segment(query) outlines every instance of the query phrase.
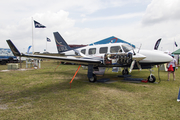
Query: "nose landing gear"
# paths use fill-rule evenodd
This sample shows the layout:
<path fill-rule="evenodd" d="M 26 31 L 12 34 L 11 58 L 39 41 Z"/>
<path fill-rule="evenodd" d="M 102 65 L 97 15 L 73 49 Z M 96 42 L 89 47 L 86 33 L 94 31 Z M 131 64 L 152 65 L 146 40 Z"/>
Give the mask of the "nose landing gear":
<path fill-rule="evenodd" d="M 152 70 L 151 68 L 150 71 L 150 76 L 148 78 L 148 82 L 153 83 L 157 80 L 156 79 L 154 75 L 153 77 Z"/>
<path fill-rule="evenodd" d="M 157 80 L 156 79 L 153 75 L 150 75 L 148 78 L 148 82 L 153 83 Z"/>

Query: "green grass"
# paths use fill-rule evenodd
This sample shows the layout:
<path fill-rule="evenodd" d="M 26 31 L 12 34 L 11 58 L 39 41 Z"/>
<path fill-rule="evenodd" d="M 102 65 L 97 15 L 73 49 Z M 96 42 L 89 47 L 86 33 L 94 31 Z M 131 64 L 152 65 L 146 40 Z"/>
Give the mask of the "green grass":
<path fill-rule="evenodd" d="M 40 119 L 64 119 L 62 120 L 71 119 L 76 120 L 92 119 L 97 120 L 101 119 L 105 120 L 120 119 L 180 119 L 180 103 L 177 102 L 177 98 L 180 84 L 180 70 L 176 71 L 176 81 L 167 81 L 167 72 L 160 72 L 161 81 L 159 84 L 151 83 L 137 83 L 123 82 L 122 79 L 115 76 L 122 73 L 112 73 L 110 68 L 103 77 L 108 78 L 115 82 L 109 84 L 103 83 L 89 83 L 87 77 L 87 70 L 80 69 L 77 75 L 71 85 L 71 90 L 69 83 L 71 80 L 78 67 L 77 65 L 61 65 L 55 70 L 58 64 L 55 62 L 48 61 L 46 62 L 42 62 L 42 68 L 37 70 L 17 71 L 0 72 L 0 120 L 8 120 Z M 149 70 L 143 70 L 141 71 L 135 70 L 130 74 L 134 77 L 147 79 L 149 75 Z M 157 68 L 154 68 L 154 74 L 158 80 Z M 8 69 L 6 65 L 1 65 L 0 70 Z M 22 67 L 26 67 L 24 63 Z"/>

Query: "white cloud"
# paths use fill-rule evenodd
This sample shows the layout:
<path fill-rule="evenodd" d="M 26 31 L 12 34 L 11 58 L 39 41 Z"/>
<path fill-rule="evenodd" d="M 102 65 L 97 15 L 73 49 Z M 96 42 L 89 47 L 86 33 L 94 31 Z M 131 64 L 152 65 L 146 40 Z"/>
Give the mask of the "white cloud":
<path fill-rule="evenodd" d="M 148 5 L 145 16 L 144 15 L 143 22 L 145 24 L 152 24 L 166 21 L 171 20 L 175 20 L 180 19 L 180 6 L 179 8 L 180 4 L 180 1 L 178 0 L 152 0 L 151 4 Z"/>
<path fill-rule="evenodd" d="M 44 13 L 37 13 L 33 15 L 34 20 L 35 20 L 46 26 L 48 28 L 34 28 L 33 22 L 31 17 L 25 18 L 21 20 L 18 24 L 14 25 L 8 25 L 0 28 L 0 33 L 1 39 L 4 39 L 4 41 L 1 45 L 1 47 L 4 46 L 6 47 L 7 45 L 5 41 L 6 39 L 11 39 L 16 42 L 17 45 L 21 50 L 27 47 L 32 44 L 32 27 L 33 29 L 33 35 L 35 47 L 35 50 L 40 51 L 41 51 L 44 49 L 46 42 L 45 43 L 46 37 L 51 37 L 49 38 L 53 39 L 53 32 L 58 31 L 65 31 L 72 28 L 74 25 L 74 23 L 75 21 L 69 18 L 69 13 L 65 11 L 61 10 L 59 12 L 55 13 L 49 11 Z M 54 50 L 52 51 L 55 51 L 54 47 L 55 47 L 55 44 L 51 44 L 54 46 L 52 47 Z M 21 45 L 22 43 L 27 46 L 23 46 Z M 49 46 L 51 45 L 50 43 Z M 8 38 L 7 37 L 8 35 Z"/>
<path fill-rule="evenodd" d="M 180 16 L 176 14 L 179 12 L 179 2 L 176 0 L 173 2 L 166 0 L 160 0 L 158 1 L 152 0 L 151 5 L 150 3 L 145 12 L 145 9 L 150 0 L 125 0 L 91 0 L 87 1 L 81 0 L 52 0 L 54 1 L 46 0 L 42 0 L 38 1 L 32 0 L 31 1 L 17 0 L 16 2 L 7 0 L 9 2 L 1 1 L 0 4 L 0 11 L 2 18 L 0 24 L 0 34 L 2 42 L 1 41 L 0 47 L 8 47 L 5 41 L 7 39 L 12 39 L 17 46 L 20 50 L 27 49 L 28 46 L 32 44 L 32 17 L 39 22 L 48 28 L 42 29 L 37 29 L 33 28 L 34 36 L 35 51 L 43 51 L 46 45 L 45 38 L 48 37 L 53 41 L 47 45 L 50 52 L 55 52 L 56 50 L 53 33 L 54 32 L 58 31 L 64 38 L 70 44 L 86 44 L 94 42 L 111 36 L 115 36 L 139 46 L 141 42 L 143 44 L 142 48 L 149 49 L 153 49 L 155 43 L 157 39 L 162 38 L 160 46 L 162 45 L 164 50 L 166 48 L 172 51 L 172 47 L 169 47 L 169 44 L 173 43 L 173 39 L 178 40 L 180 39 L 179 31 L 180 25 L 177 20 Z M 123 12 L 110 11 L 117 14 L 109 15 L 104 14 L 100 16 L 98 11 L 101 10 L 106 13 L 107 11 L 114 7 Z M 139 10 L 133 9 L 129 11 L 130 7 L 128 6 L 137 6 L 139 5 L 145 7 Z M 80 21 L 84 18 L 85 22 Z M 5 3 L 3 6 L 1 3 Z M 177 40 L 177 45 L 179 43 Z M 123 6 L 123 9 L 120 8 Z"/>
<path fill-rule="evenodd" d="M 142 31 L 143 35 L 149 37 L 146 39 L 150 40 L 154 37 L 160 38 L 161 36 L 162 40 L 160 46 L 163 50 L 170 50 L 171 52 L 177 49 L 179 49 L 174 46 L 174 40 L 179 44 L 180 35 L 179 34 L 180 22 L 179 24 L 180 14 L 180 1 L 178 0 L 152 0 L 152 1 L 148 6 L 146 10 L 146 12 L 142 20 L 142 26 L 137 30 L 141 30 L 143 29 L 145 31 Z"/>
<path fill-rule="evenodd" d="M 61 10 L 57 12 L 57 13 L 49 11 L 48 11 L 44 13 L 37 13 L 34 15 L 33 16 L 34 20 L 35 20 L 39 21 L 38 20 L 43 22 L 43 25 L 44 23 L 47 27 L 49 30 L 49 28 L 51 29 L 55 28 L 53 29 L 66 29 L 70 27 L 74 26 L 75 21 L 69 18 L 69 12 L 63 11 L 65 10 Z"/>
<path fill-rule="evenodd" d="M 130 13 L 121 15 L 111 16 L 99 17 L 91 18 L 93 17 L 89 18 L 84 18 L 83 17 L 82 22 L 89 21 L 95 21 L 99 20 L 97 21 L 102 20 L 110 20 L 123 19 L 128 19 L 136 17 L 141 17 L 145 14 L 142 12 L 138 13 Z"/>

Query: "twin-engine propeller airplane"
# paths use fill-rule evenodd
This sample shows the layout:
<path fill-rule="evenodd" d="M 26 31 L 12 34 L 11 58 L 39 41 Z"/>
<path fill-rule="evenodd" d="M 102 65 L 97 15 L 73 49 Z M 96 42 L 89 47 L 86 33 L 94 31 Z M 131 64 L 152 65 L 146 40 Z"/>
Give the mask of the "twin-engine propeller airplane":
<path fill-rule="evenodd" d="M 51 59 L 58 60 L 64 62 L 68 62 L 75 63 L 88 66 L 88 71 L 87 75 L 89 80 L 89 82 L 95 82 L 97 79 L 96 74 L 100 74 L 98 73 L 104 74 L 106 66 L 107 67 L 123 67 L 124 69 L 122 73 L 127 74 L 132 71 L 133 68 L 137 68 L 141 69 L 148 68 L 152 68 L 152 66 L 169 62 L 172 60 L 172 57 L 160 51 L 156 50 L 140 50 L 132 48 L 130 45 L 122 43 L 115 43 L 96 45 L 83 47 L 78 49 L 73 49 L 68 46 L 68 45 L 58 32 L 54 32 L 55 42 L 56 40 L 57 47 L 59 54 L 62 54 L 67 57 L 54 56 L 40 55 L 33 55 L 20 53 L 16 47 L 14 45 L 11 40 L 7 40 L 7 42 L 12 51 L 15 56 L 26 57 L 36 58 L 47 59 Z M 151 73 L 149 77 L 148 76 L 148 81 L 151 82 L 155 82 L 155 78 Z M 80 56 L 78 57 L 74 56 L 76 55 Z M 97 72 L 97 68 L 99 71 L 101 72 Z M 128 71 L 129 66 L 130 70 Z"/>
<path fill-rule="evenodd" d="M 155 50 L 144 50 L 136 49 L 128 44 L 124 43 L 116 43 L 102 44 L 90 46 L 82 47 L 74 50 L 68 46 L 68 45 L 62 37 L 58 32 L 54 32 L 54 36 L 57 47 L 58 53 L 62 55 L 69 56 L 75 55 L 79 55 L 86 59 L 91 59 L 100 60 L 102 64 L 95 65 L 94 64 L 92 69 L 96 70 L 97 66 L 101 74 L 104 74 L 106 66 L 107 67 L 123 67 L 124 69 L 122 72 L 123 75 L 126 75 L 134 69 L 150 69 L 155 65 L 163 64 L 168 62 L 172 60 L 172 57 L 168 55 L 161 51 Z M 88 75 L 89 81 L 93 83 L 96 79 L 96 74 L 99 74 L 99 72 L 95 71 L 93 71 L 93 75 L 91 76 Z M 150 72 L 150 76 L 148 77 L 148 81 L 151 82 L 155 82 L 156 78 Z M 130 68 L 129 72 L 128 70 L 129 66 Z M 91 75 L 91 72 L 89 73 L 90 72 L 87 73 Z M 154 46 L 158 47 L 157 45 Z M 90 71 L 89 68 L 88 71 Z"/>

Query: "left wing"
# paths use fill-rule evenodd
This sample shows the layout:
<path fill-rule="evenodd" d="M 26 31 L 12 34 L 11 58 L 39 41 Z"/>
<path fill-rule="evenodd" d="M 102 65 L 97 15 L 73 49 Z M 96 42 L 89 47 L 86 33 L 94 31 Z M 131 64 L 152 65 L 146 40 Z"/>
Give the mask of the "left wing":
<path fill-rule="evenodd" d="M 91 64 L 95 64 L 97 65 L 102 63 L 101 60 L 97 60 L 88 58 L 84 58 L 68 57 L 64 57 L 54 56 L 38 55 L 24 54 L 19 52 L 19 51 L 12 42 L 11 40 L 6 40 L 10 48 L 14 55 L 14 56 L 27 57 L 36 58 L 45 59 L 49 59 L 58 60 L 64 62 L 68 62 L 82 64 L 86 64 L 84 65 Z"/>

